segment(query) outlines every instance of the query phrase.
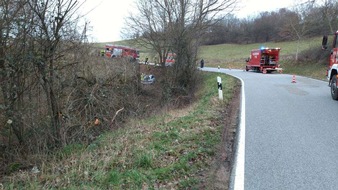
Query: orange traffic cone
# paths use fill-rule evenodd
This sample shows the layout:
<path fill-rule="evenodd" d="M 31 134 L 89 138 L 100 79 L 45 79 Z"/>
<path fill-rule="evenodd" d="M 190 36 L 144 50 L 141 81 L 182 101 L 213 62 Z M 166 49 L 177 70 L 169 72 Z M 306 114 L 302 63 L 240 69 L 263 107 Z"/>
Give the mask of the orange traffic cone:
<path fill-rule="evenodd" d="M 294 74 L 292 78 L 292 83 L 296 83 L 296 78 Z"/>

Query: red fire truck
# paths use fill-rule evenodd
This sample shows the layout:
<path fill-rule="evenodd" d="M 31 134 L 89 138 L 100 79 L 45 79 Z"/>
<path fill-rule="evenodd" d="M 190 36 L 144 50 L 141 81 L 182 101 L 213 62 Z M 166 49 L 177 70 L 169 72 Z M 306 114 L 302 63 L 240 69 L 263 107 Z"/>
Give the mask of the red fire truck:
<path fill-rule="evenodd" d="M 280 48 L 267 48 L 263 47 L 261 48 L 252 50 L 250 56 L 251 57 L 246 60 L 247 64 L 245 70 L 247 71 L 252 70 L 261 72 L 265 73 L 267 72 L 269 73 L 273 71 L 281 71 L 282 69 L 280 68 L 279 61 L 279 56 Z"/>
<path fill-rule="evenodd" d="M 328 78 L 332 98 L 335 100 L 338 100 L 338 90 L 337 86 L 338 86 L 337 82 L 338 74 L 337 75 L 338 67 L 338 31 L 334 32 L 332 47 L 330 48 L 329 63 L 326 75 L 327 75 L 327 80 Z M 327 49 L 327 46 L 328 36 L 324 36 L 323 38 L 322 45 L 322 49 Z"/>
<path fill-rule="evenodd" d="M 118 58 L 127 57 L 135 59 L 138 59 L 139 57 L 139 52 L 137 49 L 126 46 L 118 45 L 107 44 L 106 46 L 105 44 L 105 53 L 106 57 L 113 58 Z"/>

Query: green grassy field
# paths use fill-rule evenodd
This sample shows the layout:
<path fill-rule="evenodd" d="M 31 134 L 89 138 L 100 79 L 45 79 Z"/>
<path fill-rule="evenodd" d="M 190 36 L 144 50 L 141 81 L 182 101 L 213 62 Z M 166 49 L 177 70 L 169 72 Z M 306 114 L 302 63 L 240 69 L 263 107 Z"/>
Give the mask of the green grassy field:
<path fill-rule="evenodd" d="M 292 41 L 290 42 L 271 42 L 267 43 L 247 44 L 224 44 L 218 45 L 202 46 L 200 52 L 199 57 L 208 60 L 219 60 L 226 63 L 233 62 L 243 62 L 249 56 L 252 49 L 258 49 L 262 47 L 268 47 L 273 48 L 277 47 L 281 48 L 281 56 L 285 56 L 294 55 L 297 51 L 297 47 L 298 41 Z M 311 38 L 300 42 L 298 47 L 300 51 L 307 49 L 311 47 L 317 46 L 321 49 L 321 38 Z"/>
<path fill-rule="evenodd" d="M 198 56 L 199 60 L 203 58 L 205 62 L 205 67 L 213 67 L 232 68 L 243 69 L 246 64 L 245 60 L 250 56 L 250 51 L 253 49 L 257 49 L 261 47 L 269 47 L 273 48 L 277 47 L 281 48 L 280 57 L 280 64 L 283 69 L 284 73 L 294 74 L 299 75 L 306 76 L 322 80 L 325 80 L 325 75 L 327 67 L 327 64 L 319 63 L 320 60 L 309 60 L 306 62 L 298 62 L 295 60 L 296 52 L 298 51 L 300 55 L 304 51 L 311 48 L 317 48 L 319 53 L 322 52 L 321 47 L 321 43 L 322 37 L 314 37 L 316 38 L 311 38 L 300 41 L 276 42 L 261 43 L 251 44 L 231 44 L 209 45 L 201 46 Z M 140 56 L 141 61 L 146 57 L 152 58 L 154 56 L 149 49 L 139 48 L 141 51 Z M 115 42 L 124 45 L 128 45 L 132 46 L 132 42 L 128 41 Z M 102 46 L 103 44 L 99 44 Z"/>
<path fill-rule="evenodd" d="M 201 46 L 199 54 L 199 59 L 205 59 L 205 66 L 210 67 L 215 67 L 219 66 L 223 68 L 238 68 L 243 69 L 246 63 L 245 61 L 250 55 L 250 51 L 253 49 L 258 49 L 261 47 L 269 47 L 273 48 L 277 47 L 281 48 L 280 57 L 280 61 L 281 65 L 285 65 L 286 67 L 290 67 L 290 69 L 284 68 L 288 72 L 298 71 L 296 69 L 294 70 L 291 66 L 297 62 L 294 60 L 297 50 L 301 52 L 310 48 L 318 47 L 318 51 L 321 51 L 321 38 L 319 37 L 307 39 L 298 43 L 297 41 L 285 42 L 271 42 L 267 43 L 247 44 L 242 45 L 236 44 L 226 44 L 206 46 Z M 316 64 L 316 60 L 312 60 L 311 64 Z"/>

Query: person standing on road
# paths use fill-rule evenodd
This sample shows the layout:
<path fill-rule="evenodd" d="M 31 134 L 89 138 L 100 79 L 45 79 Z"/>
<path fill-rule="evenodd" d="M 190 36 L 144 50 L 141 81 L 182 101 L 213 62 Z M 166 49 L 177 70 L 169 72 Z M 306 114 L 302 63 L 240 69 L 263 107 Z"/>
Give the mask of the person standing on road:
<path fill-rule="evenodd" d="M 200 64 L 200 68 L 203 68 L 204 66 L 204 61 L 205 60 L 201 59 Z"/>
<path fill-rule="evenodd" d="M 146 57 L 145 60 L 145 64 L 148 64 L 148 57 Z"/>

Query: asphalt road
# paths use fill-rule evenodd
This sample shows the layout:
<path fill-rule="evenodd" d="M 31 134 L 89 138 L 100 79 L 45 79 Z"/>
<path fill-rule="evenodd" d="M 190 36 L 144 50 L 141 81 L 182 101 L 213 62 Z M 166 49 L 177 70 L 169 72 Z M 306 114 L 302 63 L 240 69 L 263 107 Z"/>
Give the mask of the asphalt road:
<path fill-rule="evenodd" d="M 245 72 L 241 70 L 236 70 L 208 68 L 202 68 L 206 71 L 223 72 L 241 78 L 244 84 L 245 113 L 244 150 L 243 156 L 244 160 L 236 163 L 234 167 L 243 167 L 243 179 L 237 179 L 233 189 L 260 190 L 298 190 L 302 189 L 307 190 L 338 190 L 338 101 L 332 100 L 327 82 L 296 76 L 296 83 L 292 83 L 292 75 L 280 74 L 276 73 L 270 74 L 264 74 L 252 72 Z M 242 175 L 237 173 L 238 177 Z"/>

